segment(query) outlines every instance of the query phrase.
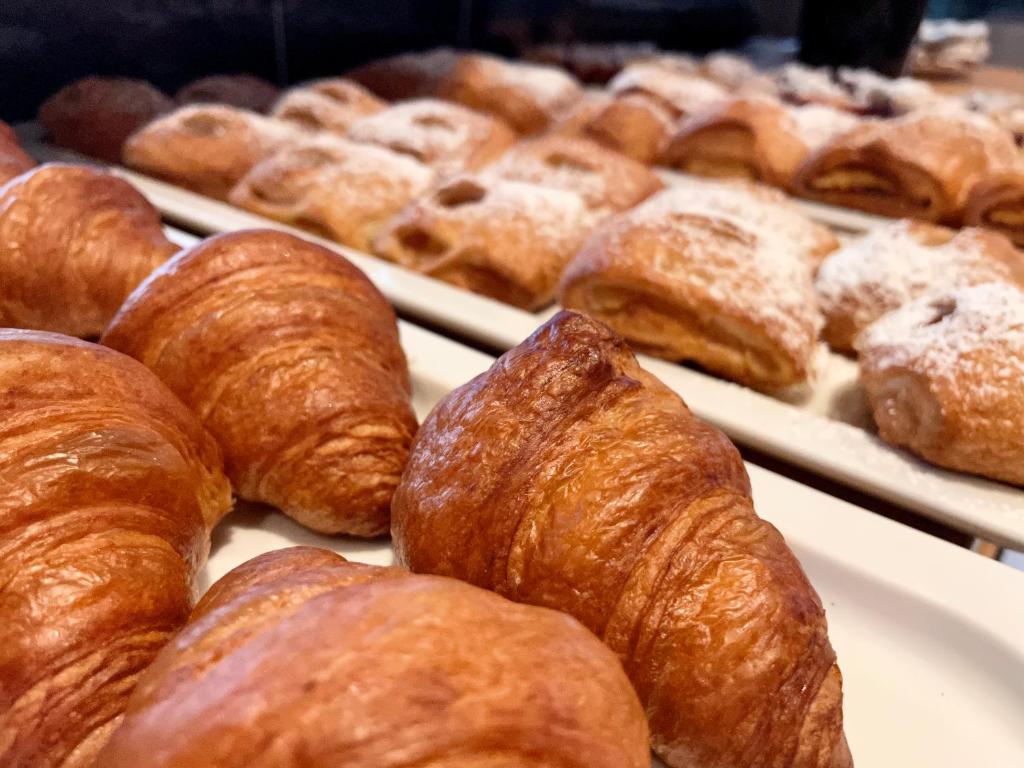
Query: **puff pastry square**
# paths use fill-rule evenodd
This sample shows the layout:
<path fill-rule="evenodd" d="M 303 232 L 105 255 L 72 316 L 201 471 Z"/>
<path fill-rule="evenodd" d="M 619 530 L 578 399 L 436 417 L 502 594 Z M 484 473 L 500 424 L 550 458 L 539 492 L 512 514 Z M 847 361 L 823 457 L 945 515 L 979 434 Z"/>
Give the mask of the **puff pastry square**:
<path fill-rule="evenodd" d="M 357 120 L 381 111 L 387 107 L 387 103 L 375 96 L 356 82 L 343 78 L 329 78 L 315 81 L 289 90 L 276 102 L 271 111 L 271 116 L 297 124 L 310 130 L 327 131 L 344 135 Z"/>

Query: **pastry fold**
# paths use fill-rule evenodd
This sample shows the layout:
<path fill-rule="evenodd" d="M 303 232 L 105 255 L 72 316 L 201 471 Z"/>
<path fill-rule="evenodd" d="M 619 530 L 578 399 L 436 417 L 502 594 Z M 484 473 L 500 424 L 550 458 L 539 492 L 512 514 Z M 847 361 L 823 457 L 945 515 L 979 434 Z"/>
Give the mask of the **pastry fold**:
<path fill-rule="evenodd" d="M 966 224 L 982 226 L 1001 232 L 1012 240 L 1016 245 L 1024 247 L 1024 170 L 1020 163 L 1016 170 L 992 174 L 978 181 L 971 189 L 967 200 L 964 220 Z"/>
<path fill-rule="evenodd" d="M 221 768 L 334 768 L 409 768 L 414 765 L 447 768 L 647 768 L 650 764 L 645 716 L 615 656 L 577 622 L 553 611 L 512 603 L 486 591 L 452 580 L 350 562 L 322 548 L 292 548 L 264 554 L 236 568 L 215 584 L 197 607 L 188 626 L 160 655 L 137 688 L 124 721 L 101 756 L 103 768 L 214 766 Z"/>
<path fill-rule="evenodd" d="M 0 186 L 15 177 L 34 167 L 36 163 L 23 149 L 14 130 L 6 123 L 0 120 Z"/>
<path fill-rule="evenodd" d="M 294 123 L 314 131 L 322 130 L 345 135 L 351 126 L 359 119 L 381 111 L 387 107 L 387 103 L 378 98 L 356 82 L 343 78 L 329 78 L 316 81 L 291 89 L 283 94 L 271 110 L 271 116 Z"/>
<path fill-rule="evenodd" d="M 694 417 L 680 398 L 639 366 L 623 341 L 601 325 L 575 312 L 562 312 L 481 375 L 443 398 L 423 424 L 394 500 L 392 533 L 400 560 L 417 572 L 457 577 L 518 601 L 566 611 L 596 633 L 618 654 L 648 714 L 654 750 L 671 768 L 752 765 L 835 768 L 853 765 L 843 732 L 841 679 L 819 599 L 779 532 L 755 514 L 745 469 L 736 449 L 720 432 Z"/>
<path fill-rule="evenodd" d="M 409 376 L 392 307 L 362 273 L 339 254 L 290 235 L 266 230 L 250 230 L 212 237 L 174 258 L 157 271 L 128 299 L 102 338 L 102 342 L 143 362 L 194 411 L 224 449 L 228 474 L 239 497 L 274 505 L 299 522 L 320 532 L 375 536 L 387 531 L 390 500 L 417 424 L 411 408 Z"/>

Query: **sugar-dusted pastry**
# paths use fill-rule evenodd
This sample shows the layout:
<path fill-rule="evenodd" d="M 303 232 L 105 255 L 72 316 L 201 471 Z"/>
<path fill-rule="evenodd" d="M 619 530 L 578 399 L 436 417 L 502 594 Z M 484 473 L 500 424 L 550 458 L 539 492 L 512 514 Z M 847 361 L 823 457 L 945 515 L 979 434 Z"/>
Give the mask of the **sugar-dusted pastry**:
<path fill-rule="evenodd" d="M 627 42 L 594 42 L 545 43 L 528 48 L 523 55 L 526 59 L 540 63 L 562 67 L 584 82 L 596 84 L 605 84 L 628 64 L 657 55 L 660 51 L 653 43 L 646 41 L 631 41 Z"/>
<path fill-rule="evenodd" d="M 641 162 L 652 163 L 660 156 L 680 119 L 726 97 L 728 93 L 720 86 L 699 76 L 676 71 L 653 62 L 640 62 L 626 67 L 607 86 L 614 99 L 591 120 L 585 130 L 590 137 Z"/>
<path fill-rule="evenodd" d="M 387 103 L 378 98 L 356 82 L 343 78 L 329 78 L 311 82 L 291 89 L 283 94 L 271 110 L 271 116 L 294 123 L 311 130 L 318 131 L 322 130 L 345 135 L 354 122 L 362 118 L 381 111 L 387 107 Z"/>
<path fill-rule="evenodd" d="M 550 135 L 516 145 L 486 171 L 507 178 L 572 191 L 581 195 L 588 208 L 600 217 L 632 207 L 661 189 L 663 185 L 654 172 L 646 166 L 588 139 Z"/>
<path fill-rule="evenodd" d="M 990 283 L 930 294 L 886 315 L 866 329 L 858 341 L 861 375 L 882 440 L 903 447 L 940 466 L 980 475 L 1018 485 L 1024 485 L 1024 349 L 1024 292 L 1008 283 Z"/>
<path fill-rule="evenodd" d="M 908 55 L 908 66 L 914 75 L 925 77 L 962 77 L 970 70 L 985 62 L 991 53 L 988 24 L 980 20 L 964 21 L 948 19 L 924 19 Z"/>
<path fill-rule="evenodd" d="M 973 185 L 967 199 L 964 214 L 964 223 L 972 225 L 979 225 L 1001 232 L 1019 246 L 1024 247 L 1024 159 L 1014 169 L 988 175 Z"/>
<path fill-rule="evenodd" d="M 197 573 L 209 549 L 209 530 L 232 505 L 218 447 L 190 412 L 142 364 L 108 349 L 57 334 L 5 329 L 0 332 L 0 581 L 0 764 L 8 768 L 93 768 L 95 755 L 119 721 L 138 676 L 189 617 Z"/>
<path fill-rule="evenodd" d="M 823 337 L 835 350 L 852 352 L 856 338 L 863 329 L 886 313 L 926 293 L 995 281 L 1013 282 L 1024 288 L 1024 256 L 1002 235 L 973 227 L 958 232 L 922 222 L 902 220 L 877 227 L 828 256 L 819 268 L 815 285 L 820 305 L 826 320 Z"/>
<path fill-rule="evenodd" d="M 258 161 L 283 148 L 303 141 L 310 135 L 291 123 L 266 117 L 257 113 L 220 105 L 201 104 L 183 107 L 146 125 L 127 140 L 123 152 L 123 162 L 130 167 L 212 197 L 224 199 L 230 190 Z"/>
<path fill-rule="evenodd" d="M 172 99 L 148 82 L 126 78 L 88 77 L 65 86 L 41 105 L 38 118 L 54 144 L 111 163 L 120 163 L 122 147 L 127 138 L 139 128 L 174 108 L 175 104 Z"/>
<path fill-rule="evenodd" d="M 34 166 L 35 162 L 23 149 L 14 130 L 6 122 L 0 121 L 0 186 L 16 176 L 20 175 Z"/>
<path fill-rule="evenodd" d="M 280 94 L 279 88 L 262 78 L 249 74 L 219 74 L 202 77 L 187 84 L 178 91 L 175 97 L 179 104 L 204 103 L 217 104 L 264 113 L 268 112 Z"/>
<path fill-rule="evenodd" d="M 469 108 L 498 117 L 520 134 L 535 134 L 546 129 L 582 97 L 582 89 L 578 81 L 565 71 L 551 67 L 503 60 L 494 56 L 483 54 L 463 54 L 441 79 L 436 92 L 437 97 L 459 103 Z"/>
<path fill-rule="evenodd" d="M 856 208 L 891 217 L 916 218 L 932 222 L 957 223 L 961 217 L 970 190 L 982 177 L 1014 166 L 1017 161 L 1017 150 L 1010 134 L 983 117 L 962 113 L 937 113 L 921 112 L 886 121 L 865 121 L 851 130 L 835 137 L 810 156 L 795 176 L 794 190 L 800 195 L 814 200 Z"/>
<path fill-rule="evenodd" d="M 699 175 L 720 178 L 747 178 L 786 188 L 790 186 L 796 171 L 809 154 L 834 136 L 852 128 L 857 122 L 855 115 L 820 105 L 788 106 L 774 99 L 760 96 L 749 96 L 720 101 L 684 120 L 661 156 L 660 163 Z"/>
<path fill-rule="evenodd" d="M 634 209 L 608 220 L 590 239 L 565 270 L 559 287 L 560 302 L 606 323 L 641 350 L 672 360 L 690 360 L 719 375 L 761 389 L 778 389 L 807 380 L 822 320 L 816 305 L 812 281 L 812 255 L 808 248 L 816 234 L 817 224 L 796 225 L 801 216 L 786 205 L 761 198 L 742 187 L 704 183 L 666 189 Z"/>
<path fill-rule="evenodd" d="M 102 343 L 142 361 L 190 407 L 223 448 L 228 474 L 238 496 L 273 505 L 306 526 L 322 532 L 374 537 L 388 531 L 390 497 L 401 473 L 416 423 L 410 404 L 410 382 L 392 308 L 367 278 L 341 255 L 288 234 L 264 230 L 249 230 L 211 237 L 169 261 L 130 296 L 102 338 Z"/>
<path fill-rule="evenodd" d="M 422 426 L 394 500 L 392 533 L 399 559 L 417 572 L 457 577 L 517 601 L 566 611 L 598 635 L 618 654 L 647 711 L 654 750 L 672 768 L 702 768 L 759 765 L 798 768 L 850 768 L 852 761 L 843 731 L 842 684 L 820 600 L 778 531 L 755 514 L 745 468 L 734 446 L 720 432 L 693 416 L 680 397 L 639 366 L 622 339 L 583 315 L 563 311 L 482 374 L 442 399 Z"/>
<path fill-rule="evenodd" d="M 777 85 L 779 96 L 785 100 L 797 104 L 818 104 L 853 112 L 860 112 L 864 107 L 848 89 L 834 79 L 829 69 L 810 67 L 803 64 L 794 62 L 785 65 L 771 73 Z"/>
<path fill-rule="evenodd" d="M 886 77 L 866 68 L 853 68 L 839 67 L 836 74 L 837 81 L 848 90 L 853 100 L 857 103 L 859 110 L 870 114 L 888 117 L 902 115 L 921 109 L 942 108 L 950 99 L 942 94 L 927 82 L 908 77 L 892 78 Z"/>
<path fill-rule="evenodd" d="M 359 83 L 381 98 L 390 101 L 404 100 L 425 97 L 435 94 L 442 78 L 458 61 L 460 54 L 453 49 L 444 47 L 414 52 L 408 52 L 369 62 L 346 73 L 346 77 Z"/>
<path fill-rule="evenodd" d="M 124 720 L 100 758 L 103 768 L 185 768 L 191 766 L 226 768 L 501 768 L 649 768 L 648 734 L 643 712 L 617 658 L 579 623 L 555 611 L 512 603 L 496 595 L 455 580 L 354 563 L 324 549 L 294 548 L 264 554 L 239 566 L 216 583 L 197 608 L 188 626 L 161 654 L 139 684 Z"/>
<path fill-rule="evenodd" d="M 0 189 L 0 326 L 54 331 L 74 336 L 98 337 L 129 293 L 153 270 L 178 250 L 164 235 L 158 211 L 129 183 L 97 168 L 48 163 L 16 178 Z"/>
<path fill-rule="evenodd" d="M 228 198 L 231 203 L 264 216 L 323 234 L 353 248 L 369 251 L 374 234 L 406 204 L 432 186 L 437 178 L 434 171 L 411 157 L 369 144 L 361 144 L 332 136 L 282 150 L 261 161 L 233 188 Z"/>
<path fill-rule="evenodd" d="M 552 301 L 560 272 L 589 233 L 591 217 L 582 198 L 574 192 L 477 174 L 453 177 L 434 191 L 409 205 L 389 222 L 375 240 L 373 252 L 386 259 L 460 287 L 525 309 L 537 309 Z"/>
<path fill-rule="evenodd" d="M 1024 94 L 1005 91 L 974 90 L 963 95 L 958 102 L 964 108 L 970 111 L 980 113 L 1011 132 L 1014 136 L 1018 146 L 1024 146 Z"/>

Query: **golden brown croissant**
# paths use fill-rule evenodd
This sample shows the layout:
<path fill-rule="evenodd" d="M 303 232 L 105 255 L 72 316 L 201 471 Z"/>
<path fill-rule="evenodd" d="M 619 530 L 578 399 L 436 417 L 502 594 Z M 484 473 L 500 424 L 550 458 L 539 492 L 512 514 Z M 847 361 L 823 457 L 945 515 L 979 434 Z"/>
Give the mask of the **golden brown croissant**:
<path fill-rule="evenodd" d="M 0 121 L 0 186 L 16 176 L 20 175 L 34 166 L 35 162 L 22 148 L 15 132 L 7 123 Z"/>
<path fill-rule="evenodd" d="M 241 179 L 228 196 L 231 203 L 264 216 L 321 233 L 351 247 L 369 252 L 373 238 L 383 225 L 405 205 L 434 184 L 436 175 L 433 170 L 414 159 L 377 146 L 332 137 L 328 140 L 315 140 L 296 147 L 284 149 L 260 162 Z"/>
<path fill-rule="evenodd" d="M 454 176 L 437 189 L 410 204 L 387 224 L 374 241 L 374 253 L 391 261 L 455 285 L 522 308 L 537 309 L 552 301 L 560 272 L 580 246 L 590 229 L 590 217 L 582 198 L 574 192 L 481 175 Z"/>
<path fill-rule="evenodd" d="M 755 514 L 743 462 L 727 437 L 694 417 L 679 397 L 639 366 L 623 341 L 599 324 L 575 313 L 562 312 L 483 374 L 441 400 L 423 424 L 393 503 L 393 534 L 399 559 L 415 571 L 457 577 L 515 600 L 567 611 L 602 638 L 620 657 L 647 711 L 655 752 L 673 768 L 750 765 L 827 768 L 853 765 L 843 733 L 841 677 L 829 640 L 822 604 L 778 531 Z"/>
<path fill-rule="evenodd" d="M 560 303 L 604 321 L 640 349 L 668 359 L 694 361 L 710 371 L 760 389 L 776 389 L 807 381 L 822 320 L 816 306 L 812 280 L 813 260 L 821 229 L 784 203 L 761 197 L 756 187 L 703 182 L 668 188 L 634 209 L 607 221 L 590 239 L 564 271 L 559 289 Z"/>
<path fill-rule="evenodd" d="M 1024 256 L 1001 234 L 968 227 L 958 232 L 922 222 L 901 220 L 876 227 L 864 236 L 833 253 L 823 262 L 816 277 L 815 287 L 826 322 L 822 335 L 833 349 L 845 352 L 853 351 L 855 338 L 863 329 L 883 315 L 926 293 L 995 281 L 1013 282 L 1024 288 Z"/>
<path fill-rule="evenodd" d="M 99 759 L 104 768 L 406 768 L 645 768 L 651 764 L 643 712 L 616 657 L 577 622 L 553 611 L 519 605 L 458 581 L 349 562 L 325 549 L 295 548 L 265 554 L 236 568 L 217 582 L 195 611 L 188 627 L 164 650 L 135 691 L 127 716 Z"/>
<path fill-rule="evenodd" d="M 38 116 L 39 120 L 55 144 L 110 163 L 119 163 L 123 144 L 132 133 L 160 115 L 174 109 L 174 100 L 147 82 L 125 78 L 88 77 L 64 87 L 41 105 Z"/>
<path fill-rule="evenodd" d="M 221 74 L 202 77 L 185 85 L 176 93 L 175 97 L 179 104 L 202 103 L 219 104 L 263 113 L 268 112 L 279 96 L 279 89 L 271 83 L 257 76 L 244 74 Z"/>
<path fill-rule="evenodd" d="M 441 79 L 437 89 L 436 96 L 497 117 L 521 134 L 534 134 L 545 130 L 562 114 L 582 97 L 582 90 L 577 80 L 563 70 L 551 67 L 508 61 L 487 54 L 462 54 Z"/>
<path fill-rule="evenodd" d="M 423 51 L 408 52 L 369 62 L 347 73 L 346 77 L 357 82 L 385 100 L 394 101 L 425 97 L 435 94 L 442 78 L 457 62 L 460 54 L 449 48 L 436 48 Z"/>
<path fill-rule="evenodd" d="M 329 78 L 315 81 L 287 91 L 274 106 L 271 116 L 296 123 L 310 130 L 323 130 L 345 135 L 351 126 L 359 119 L 381 111 L 387 107 L 387 103 L 379 99 L 358 83 L 344 78 Z"/>
<path fill-rule="evenodd" d="M 964 220 L 966 224 L 979 225 L 1001 232 L 1019 246 L 1024 247 L 1024 170 L 1022 161 L 1016 170 L 992 174 L 982 179 L 973 186 L 967 199 Z"/>
<path fill-rule="evenodd" d="M 1012 167 L 1016 163 L 1017 151 L 1011 135 L 984 118 L 950 113 L 936 114 L 926 112 L 884 121 L 868 121 L 832 139 L 807 159 L 795 177 L 794 191 L 801 196 L 893 217 L 916 218 L 932 222 L 959 223 L 969 191 L 981 177 Z"/>
<path fill-rule="evenodd" d="M 310 139 L 310 134 L 291 123 L 227 106 L 203 104 L 183 107 L 146 125 L 127 140 L 122 151 L 125 165 L 170 182 L 219 199 L 225 199 L 231 189 L 257 162 L 283 148 Z"/>
<path fill-rule="evenodd" d="M 0 333 L 0 584 L 0 763 L 7 768 L 91 768 L 95 754 L 118 721 L 138 675 L 189 616 L 193 578 L 209 547 L 208 531 L 230 507 L 230 492 L 217 447 L 188 410 L 142 365 L 109 349 L 55 334 L 3 329 Z"/>
<path fill-rule="evenodd" d="M 1009 283 L 989 283 L 926 295 L 888 314 L 866 329 L 857 341 L 861 375 L 882 440 L 909 449 L 934 464 L 1024 486 L 1024 349 L 1024 292 Z"/>
<path fill-rule="evenodd" d="M 154 269 L 178 249 L 164 235 L 157 210 L 127 182 L 95 168 L 49 163 L 19 177 L 0 189 L 0 325 L 60 332 L 75 336 L 98 337 L 127 295 Z"/>
<path fill-rule="evenodd" d="M 513 144 L 515 137 L 513 131 L 501 121 L 458 105 L 432 99 L 422 99 L 394 105 L 380 112 L 357 121 L 349 131 L 349 138 L 356 141 L 380 145 L 393 151 L 410 156 L 446 175 L 479 168 L 493 161 Z"/>
<path fill-rule="evenodd" d="M 198 416 L 224 449 L 228 474 L 238 496 L 274 505 L 301 523 L 322 532 L 375 536 L 387 531 L 390 499 L 403 467 L 416 422 L 410 406 L 410 383 L 392 308 L 367 278 L 339 254 L 295 237 L 274 231 L 250 230 L 213 237 L 180 254 L 154 273 L 126 302 L 102 338 L 102 343 L 133 356 L 153 370 Z"/>

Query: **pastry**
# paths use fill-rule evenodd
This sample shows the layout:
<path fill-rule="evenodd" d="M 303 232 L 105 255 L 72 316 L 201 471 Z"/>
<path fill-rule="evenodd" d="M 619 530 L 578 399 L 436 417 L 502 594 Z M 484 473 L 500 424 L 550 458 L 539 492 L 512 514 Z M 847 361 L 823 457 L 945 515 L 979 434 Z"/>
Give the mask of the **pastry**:
<path fill-rule="evenodd" d="M 404 464 L 416 422 L 410 404 L 410 382 L 392 308 L 365 276 L 337 253 L 281 232 L 251 229 L 210 238 L 170 260 L 131 295 L 102 337 L 102 343 L 142 361 L 191 408 L 224 449 L 227 471 L 237 495 L 277 507 L 301 523 L 320 532 L 375 536 L 387 531 L 390 498 Z"/>
<path fill-rule="evenodd" d="M 853 127 L 857 121 L 856 116 L 821 105 L 789 106 L 770 98 L 754 96 L 735 98 L 720 102 L 684 120 L 661 157 L 661 164 L 699 175 L 720 178 L 748 178 L 788 189 L 796 171 L 809 153 L 836 135 Z"/>
<path fill-rule="evenodd" d="M 332 78 L 315 81 L 287 91 L 274 106 L 271 116 L 295 123 L 310 130 L 318 131 L 322 130 L 345 135 L 354 122 L 366 116 L 382 111 L 388 106 L 358 83 L 342 78 Z"/>
<path fill-rule="evenodd" d="M 500 121 L 458 105 L 431 99 L 421 99 L 394 105 L 380 112 L 357 121 L 349 130 L 349 138 L 356 141 L 380 145 L 399 153 L 408 155 L 434 168 L 443 175 L 451 175 L 463 171 L 476 169 L 491 162 L 504 152 L 515 141 L 515 135 L 509 127 Z"/>
<path fill-rule="evenodd" d="M 612 102 L 612 97 L 602 91 L 585 91 L 580 100 L 567 110 L 554 122 L 545 135 L 550 136 L 563 136 L 573 138 L 584 138 L 587 126 L 592 120 Z"/>
<path fill-rule="evenodd" d="M 122 147 L 127 138 L 140 127 L 174 108 L 174 100 L 146 81 L 124 78 L 87 77 L 64 87 L 41 105 L 37 117 L 54 144 L 111 163 L 120 163 Z"/>
<path fill-rule="evenodd" d="M 1008 283 L 989 283 L 930 294 L 882 317 L 860 335 L 857 345 L 860 355 L 861 375 L 882 440 L 906 448 L 934 464 L 1024 486 L 1024 386 L 1024 293 Z"/>
<path fill-rule="evenodd" d="M 35 162 L 22 148 L 15 132 L 7 123 L 0 121 L 0 186 L 16 176 L 20 175 L 34 166 Z"/>
<path fill-rule="evenodd" d="M 184 86 L 176 93 L 176 100 L 182 105 L 198 103 L 218 104 L 263 113 L 267 113 L 278 98 L 280 91 L 275 85 L 259 77 L 249 74 L 218 74 L 199 78 Z"/>
<path fill-rule="evenodd" d="M 579 247 L 590 229 L 590 218 L 583 199 L 574 192 L 481 175 L 455 176 L 437 189 L 406 207 L 387 224 L 374 241 L 374 253 L 388 260 L 463 288 L 524 309 L 539 309 L 552 301 L 560 272 Z"/>
<path fill-rule="evenodd" d="M 109 349 L 56 334 L 0 329 L 0 584 L 0 763 L 7 768 L 92 768 L 96 753 L 118 721 L 138 676 L 189 616 L 196 573 L 209 548 L 208 532 L 232 503 L 217 446 L 188 411 L 145 367 Z"/>
<path fill-rule="evenodd" d="M 264 216 L 323 234 L 347 246 L 365 251 L 371 248 L 372 239 L 382 226 L 405 205 L 433 185 L 436 175 L 431 169 L 411 157 L 369 144 L 360 144 L 331 136 L 330 140 L 311 141 L 300 146 L 283 149 L 260 162 L 241 179 L 228 196 L 231 203 Z"/>
<path fill-rule="evenodd" d="M 982 117 L 963 114 L 922 112 L 886 121 L 866 121 L 849 131 L 835 137 L 807 159 L 795 177 L 794 188 L 799 195 L 815 200 L 859 209 L 895 218 L 913 218 L 942 223 L 959 223 L 970 188 L 982 177 L 1014 165 L 1017 161 L 1017 151 L 1010 134 Z"/>
<path fill-rule="evenodd" d="M 921 24 L 916 38 L 908 54 L 908 68 L 917 77 L 960 77 L 986 61 L 991 53 L 988 24 L 981 20 L 963 21 L 952 19 L 924 19 Z"/>
<path fill-rule="evenodd" d="M 629 66 L 620 72 L 607 86 L 614 100 L 593 118 L 585 129 L 590 137 L 640 162 L 652 163 L 660 156 L 680 119 L 726 97 L 728 93 L 717 84 L 695 75 L 674 71 L 670 68 L 654 62 L 640 62 Z"/>
<path fill-rule="evenodd" d="M 103 768 L 184 768 L 188 766 L 227 768 L 412 768 L 500 768 L 647 768 L 650 764 L 645 716 L 615 656 L 576 621 L 552 611 L 516 604 L 458 581 L 350 562 L 324 549 L 295 548 L 264 554 L 240 566 L 216 583 L 198 606 L 187 628 L 164 650 L 138 686 L 124 721 L 101 756 Z"/>
<path fill-rule="evenodd" d="M 158 211 L 129 183 L 96 168 L 48 163 L 14 179 L 0 190 L 0 326 L 61 332 L 80 337 L 97 337 L 135 286 L 178 249 L 164 236 Z"/>
<path fill-rule="evenodd" d="M 536 134 L 546 129 L 562 114 L 581 98 L 582 90 L 578 82 L 564 71 L 551 67 L 507 61 L 486 54 L 463 54 L 438 84 L 436 96 L 493 116 L 503 121 L 520 134 Z"/>
<path fill-rule="evenodd" d="M 1020 161 L 1016 169 L 992 174 L 978 181 L 971 189 L 967 199 L 964 215 L 964 223 L 972 225 L 980 225 L 1001 232 L 1019 246 L 1024 247 L 1024 161 Z"/>
<path fill-rule="evenodd" d="M 797 104 L 817 104 L 852 112 L 859 112 L 863 110 L 863 106 L 848 89 L 834 79 L 829 69 L 810 67 L 800 63 L 794 62 L 785 65 L 774 71 L 771 75 L 775 81 L 779 96 L 784 100 Z"/>
<path fill-rule="evenodd" d="M 822 321 L 814 299 L 811 255 L 800 238 L 812 237 L 817 227 L 807 221 L 802 230 L 787 231 L 800 217 L 785 205 L 761 199 L 741 187 L 708 184 L 669 188 L 634 209 L 607 221 L 590 239 L 565 270 L 559 289 L 560 302 L 606 323 L 641 350 L 667 359 L 693 361 L 712 372 L 759 389 L 778 389 L 806 381 L 811 372 L 811 362 Z"/>
<path fill-rule="evenodd" d="M 959 101 L 960 106 L 970 111 L 980 113 L 1012 133 L 1018 146 L 1024 146 L 1024 94 L 1015 93 L 1006 91 L 990 91 L 977 90 L 966 93 Z"/>
<path fill-rule="evenodd" d="M 653 43 L 645 41 L 631 41 L 627 42 L 599 42 L 546 43 L 529 48 L 524 55 L 526 59 L 539 63 L 558 66 L 568 71 L 584 83 L 605 84 L 626 66 L 636 61 L 649 58 L 658 54 L 658 49 Z"/>
<path fill-rule="evenodd" d="M 457 62 L 460 54 L 449 48 L 436 48 L 423 51 L 402 53 L 397 55 L 369 62 L 348 72 L 346 77 L 362 85 L 381 98 L 390 101 L 406 100 L 434 95 L 442 78 Z"/>
<path fill-rule="evenodd" d="M 929 83 L 909 77 L 891 79 L 866 68 L 850 68 L 840 67 L 836 74 L 837 81 L 847 89 L 860 110 L 866 113 L 886 117 L 898 116 L 922 109 L 942 108 L 949 99 L 940 93 Z"/>
<path fill-rule="evenodd" d="M 551 135 L 516 145 L 486 171 L 504 178 L 572 191 L 581 195 L 588 208 L 600 217 L 632 207 L 659 190 L 663 185 L 651 169 L 623 155 L 587 139 Z"/>
<path fill-rule="evenodd" d="M 926 293 L 995 281 L 1008 281 L 1024 287 L 1024 258 L 1003 235 L 974 228 L 955 231 L 922 222 L 902 220 L 880 226 L 830 255 L 822 264 L 816 278 L 816 290 L 826 321 L 823 336 L 832 348 L 845 352 L 852 351 L 856 337 L 863 329 L 883 315 Z"/>
<path fill-rule="evenodd" d="M 750 765 L 845 768 L 853 765 L 843 732 L 841 680 L 820 600 L 776 528 L 755 515 L 745 468 L 735 447 L 719 431 L 694 417 L 680 398 L 639 366 L 623 341 L 601 325 L 575 312 L 561 312 L 486 372 L 443 398 L 423 424 L 393 503 L 392 531 L 399 560 L 416 572 L 457 577 L 517 601 L 558 609 L 575 616 L 617 652 L 647 712 L 654 750 L 671 768 Z"/>
<path fill-rule="evenodd" d="M 181 108 L 145 126 L 128 139 L 123 149 L 123 162 L 130 167 L 211 197 L 225 199 L 231 188 L 259 161 L 286 146 L 294 145 L 308 139 L 310 135 L 291 123 L 266 117 L 256 113 L 220 105 L 196 105 Z"/>

